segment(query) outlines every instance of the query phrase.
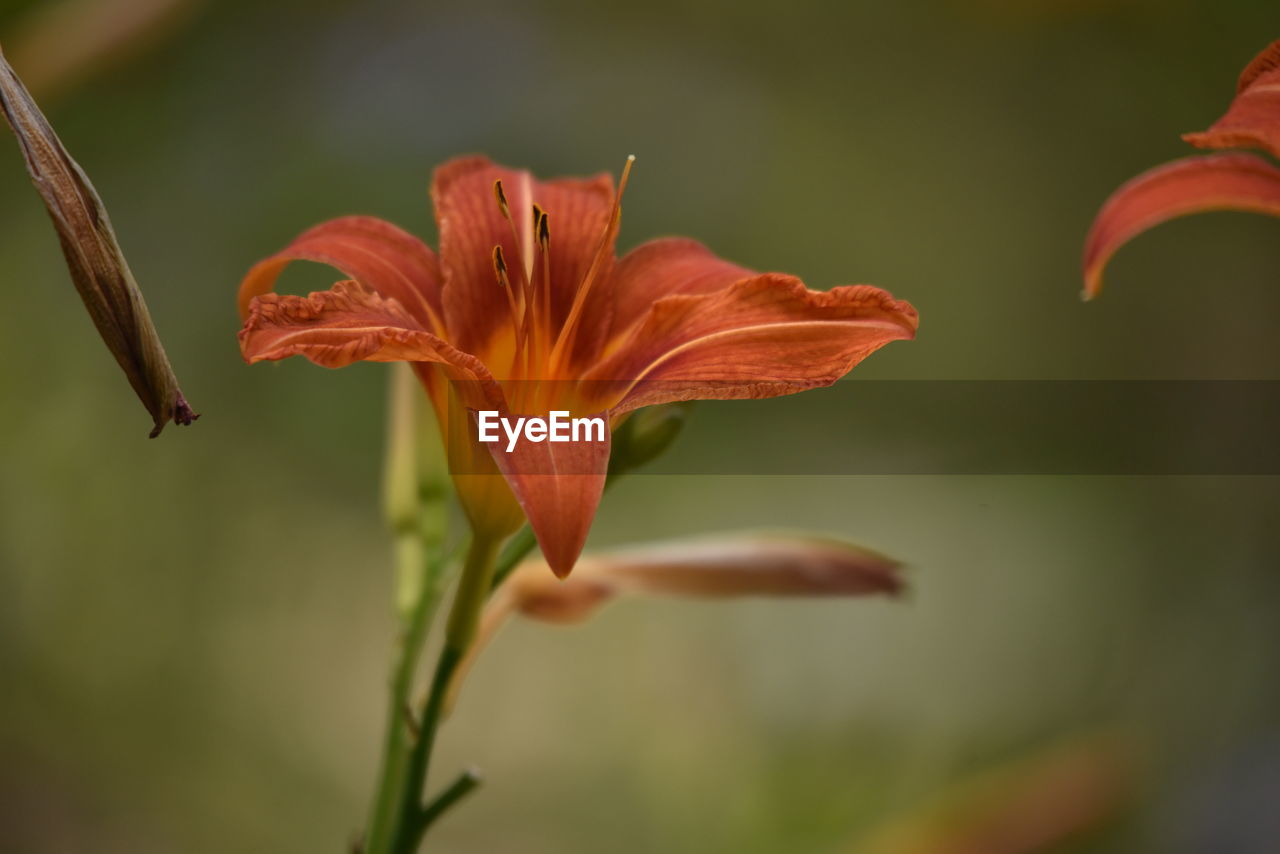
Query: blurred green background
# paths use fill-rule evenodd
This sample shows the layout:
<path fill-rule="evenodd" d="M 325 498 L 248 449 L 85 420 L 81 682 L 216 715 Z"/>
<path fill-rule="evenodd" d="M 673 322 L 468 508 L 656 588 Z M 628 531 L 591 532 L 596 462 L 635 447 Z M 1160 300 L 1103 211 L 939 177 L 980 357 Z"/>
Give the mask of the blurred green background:
<path fill-rule="evenodd" d="M 305 852 L 342 850 L 362 823 L 372 782 L 392 632 L 390 554 L 377 503 L 386 371 L 370 364 L 331 373 L 299 361 L 247 369 L 237 354 L 234 290 L 246 267 L 312 223 L 342 213 L 375 213 L 433 239 L 426 187 L 433 164 L 472 150 L 549 175 L 615 170 L 637 153 L 621 248 L 667 233 L 691 235 L 743 265 L 799 273 L 812 287 L 870 281 L 914 302 L 924 318 L 917 342 L 890 346 L 856 371 L 858 379 L 1280 379 L 1280 224 L 1261 217 L 1220 214 L 1172 222 L 1122 251 L 1099 303 L 1081 304 L 1078 259 L 1085 228 L 1106 194 L 1137 171 L 1188 152 L 1177 134 L 1206 126 L 1226 109 L 1238 70 L 1278 32 L 1273 3 L 1252 1 L 986 2 L 378 2 L 221 0 L 195 5 L 128 57 L 95 66 L 45 99 L 48 115 L 105 200 L 200 423 L 147 442 L 148 420 L 86 319 L 14 144 L 0 139 L 0 681 L 0 849 L 18 852 Z M 434 850 L 489 852 L 843 852 L 889 821 L 905 821 L 964 779 L 1084 733 L 1110 732 L 1124 744 L 1134 796 L 1116 816 L 1054 851 L 1273 851 L 1280 794 L 1280 576 L 1276 572 L 1279 482 L 1265 477 L 634 477 L 608 495 L 591 546 L 737 527 L 808 527 L 850 536 L 909 562 L 912 595 L 904 601 L 625 602 L 574 630 L 517 622 L 488 651 L 444 735 L 439 770 L 479 764 L 487 785 L 436 829 Z M 51 3 L 9 2 L 0 10 L 0 41 L 11 56 Z M 787 400 L 777 400 L 751 426 L 786 455 Z M 848 392 L 827 394 L 832 422 L 857 423 Z M 291 288 L 326 286 L 334 277 L 319 268 L 289 275 Z"/>

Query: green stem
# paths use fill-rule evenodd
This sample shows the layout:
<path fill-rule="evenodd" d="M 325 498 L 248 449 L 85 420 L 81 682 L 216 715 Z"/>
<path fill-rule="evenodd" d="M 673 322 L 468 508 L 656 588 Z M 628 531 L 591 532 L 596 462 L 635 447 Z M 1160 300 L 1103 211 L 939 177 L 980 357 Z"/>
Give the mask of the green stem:
<path fill-rule="evenodd" d="M 526 525 L 511 538 L 501 552 L 497 560 L 491 587 L 495 590 L 531 551 L 537 547 L 537 541 L 531 527 Z"/>
<path fill-rule="evenodd" d="M 481 781 L 479 774 L 473 769 L 468 769 L 456 779 L 454 783 L 439 794 L 426 806 L 421 815 L 420 820 L 424 832 L 435 820 L 479 785 Z"/>
<path fill-rule="evenodd" d="M 464 794 L 465 790 L 441 804 L 439 799 L 430 807 L 422 807 L 423 793 L 444 702 L 452 678 L 474 639 L 481 610 L 491 587 L 498 545 L 493 538 L 477 535 L 471 543 L 447 625 L 445 637 L 422 715 L 417 738 L 408 757 L 401 794 L 398 816 L 390 850 L 395 854 L 414 854 L 427 827 L 441 812 Z"/>
<path fill-rule="evenodd" d="M 401 799 L 409 753 L 408 743 L 412 725 L 411 695 L 415 673 L 433 612 L 440 596 L 443 562 L 438 547 L 429 557 L 424 554 L 422 539 L 415 534 L 403 534 L 399 539 L 397 550 L 402 574 L 415 571 L 422 574 L 411 610 L 405 614 L 397 640 L 396 659 L 392 675 L 380 770 L 365 840 L 365 850 L 371 854 L 382 854 L 390 844 L 394 818 Z"/>

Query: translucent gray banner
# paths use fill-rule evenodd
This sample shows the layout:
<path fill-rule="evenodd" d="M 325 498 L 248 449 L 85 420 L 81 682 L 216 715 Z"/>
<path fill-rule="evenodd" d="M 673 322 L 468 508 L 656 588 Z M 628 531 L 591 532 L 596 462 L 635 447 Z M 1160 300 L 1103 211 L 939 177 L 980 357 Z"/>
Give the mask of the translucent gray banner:
<path fill-rule="evenodd" d="M 699 402 L 690 413 L 685 427 L 668 452 L 640 470 L 650 474 L 783 475 L 1280 475 L 1280 381 L 852 381 L 777 399 Z"/>

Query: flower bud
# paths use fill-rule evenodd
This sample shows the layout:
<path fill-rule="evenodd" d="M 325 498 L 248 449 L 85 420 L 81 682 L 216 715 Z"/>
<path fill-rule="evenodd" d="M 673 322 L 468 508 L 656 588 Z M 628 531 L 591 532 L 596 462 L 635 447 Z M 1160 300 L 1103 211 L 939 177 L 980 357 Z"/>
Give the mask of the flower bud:
<path fill-rule="evenodd" d="M 903 587 L 898 561 L 849 542 L 806 534 L 770 534 L 752 532 L 655 543 L 584 556 L 571 580 L 554 581 L 535 561 L 521 566 L 507 582 L 514 598 L 514 610 L 530 618 L 560 623 L 584 620 L 612 597 L 623 593 L 708 598 L 898 594 Z"/>
<path fill-rule="evenodd" d="M 608 473 L 611 478 L 627 473 L 652 461 L 665 452 L 682 430 L 692 407 L 692 402 L 682 402 L 643 408 L 633 413 L 612 432 L 612 449 Z"/>
<path fill-rule="evenodd" d="M 575 624 L 591 618 L 601 607 L 622 594 L 637 594 L 705 598 L 825 596 L 896 595 L 903 589 L 900 562 L 850 542 L 810 534 L 749 532 L 649 544 L 627 549 L 582 556 L 572 576 L 558 580 L 541 560 L 530 560 L 518 566 L 492 596 L 481 619 L 477 640 L 460 666 L 450 687 L 446 707 L 451 707 L 460 686 L 480 652 L 513 613 L 550 624 Z"/>

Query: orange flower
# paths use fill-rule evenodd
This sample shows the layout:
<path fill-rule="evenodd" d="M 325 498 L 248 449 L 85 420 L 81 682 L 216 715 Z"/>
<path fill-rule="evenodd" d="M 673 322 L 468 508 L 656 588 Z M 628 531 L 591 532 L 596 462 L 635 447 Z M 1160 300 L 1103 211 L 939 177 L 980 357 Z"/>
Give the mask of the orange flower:
<path fill-rule="evenodd" d="M 610 177 L 538 181 L 531 174 L 467 156 L 438 168 L 431 189 L 439 231 L 440 255 L 394 225 L 368 217 L 346 217 L 315 226 L 249 271 L 240 288 L 241 350 L 249 363 L 300 355 L 332 369 L 360 361 L 412 361 L 442 421 L 460 499 L 476 532 L 492 538 L 509 534 L 527 516 L 550 567 L 563 578 L 581 551 L 603 489 L 609 442 L 521 443 L 515 450 L 478 444 L 468 413 L 480 408 L 517 413 L 569 412 L 606 414 L 614 425 L 637 407 L 679 400 L 771 397 L 831 384 L 888 341 L 913 338 L 918 320 L 914 308 L 871 286 L 848 286 L 815 293 L 792 275 L 755 273 L 716 257 L 692 239 L 666 238 L 646 243 L 617 261 L 613 252 L 630 161 L 616 192 Z M 332 264 L 352 279 L 305 298 L 269 293 L 284 266 L 298 258 Z"/>
<path fill-rule="evenodd" d="M 1213 210 L 1236 210 L 1280 216 L 1280 169 L 1263 158 L 1242 152 L 1191 157 L 1157 167 L 1125 183 L 1107 200 L 1099 212 L 1086 239 L 1083 262 L 1086 299 L 1096 296 L 1101 290 L 1103 269 L 1113 254 L 1133 237 L 1167 220 L 1194 213 Z M 1280 158 L 1280 41 L 1273 42 L 1246 67 L 1239 78 L 1236 96 L 1225 115 L 1205 132 L 1183 134 L 1183 139 L 1197 147 L 1212 149 L 1244 147 L 1260 148 Z"/>

